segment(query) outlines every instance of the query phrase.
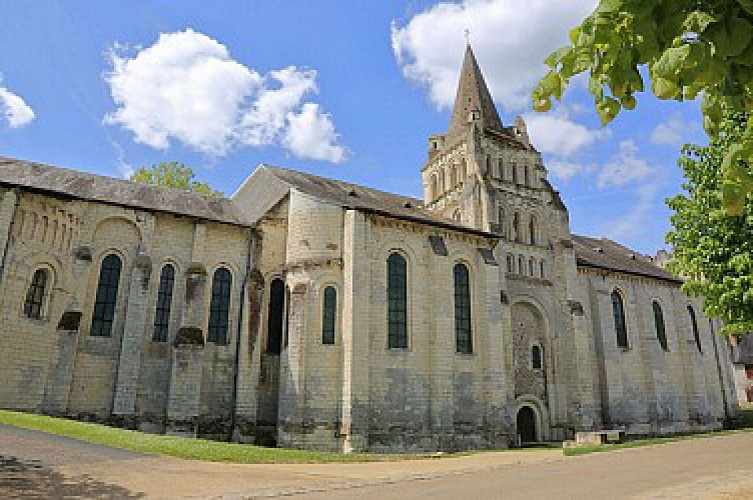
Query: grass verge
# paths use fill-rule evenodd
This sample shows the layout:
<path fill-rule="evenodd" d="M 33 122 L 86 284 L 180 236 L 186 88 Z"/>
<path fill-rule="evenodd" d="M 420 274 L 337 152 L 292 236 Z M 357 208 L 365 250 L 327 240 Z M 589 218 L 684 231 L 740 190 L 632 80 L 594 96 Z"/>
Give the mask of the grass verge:
<path fill-rule="evenodd" d="M 702 438 L 733 434 L 737 432 L 753 432 L 753 406 L 741 408 L 736 423 L 736 430 L 724 431 L 719 431 L 706 433 L 654 438 L 638 439 L 616 444 L 598 445 L 563 449 L 564 456 L 575 456 L 598 452 L 611 451 L 619 449 L 633 448 L 651 445 L 664 444 L 680 441 Z"/>
<path fill-rule="evenodd" d="M 347 454 L 276 448 L 268 448 L 251 445 L 221 442 L 202 439 L 190 439 L 171 436 L 157 435 L 65 419 L 4 410 L 0 410 L 0 423 L 17 427 L 45 432 L 93 443 L 145 453 L 166 455 L 186 459 L 248 464 L 257 463 L 321 463 L 389 461 L 427 458 L 427 455 L 405 454 L 394 455 L 378 454 Z"/>

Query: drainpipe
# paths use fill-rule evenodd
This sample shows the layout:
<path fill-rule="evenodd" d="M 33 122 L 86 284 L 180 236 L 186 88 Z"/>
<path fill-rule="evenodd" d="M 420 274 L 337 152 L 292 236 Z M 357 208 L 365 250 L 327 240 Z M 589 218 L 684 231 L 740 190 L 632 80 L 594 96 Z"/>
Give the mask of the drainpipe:
<path fill-rule="evenodd" d="M 725 389 L 725 383 L 719 355 L 717 340 L 718 342 L 717 334 L 714 332 L 713 319 L 709 318 L 710 329 L 712 334 L 712 341 L 714 348 L 715 358 L 720 384 L 721 393 L 723 405 L 724 418 L 723 427 L 726 428 L 730 428 L 731 421 L 728 409 L 727 395 Z"/>
<path fill-rule="evenodd" d="M 235 342 L 235 349 L 233 363 L 231 399 L 231 409 L 230 422 L 227 439 L 228 442 L 232 442 L 237 418 L 237 408 L 240 355 L 242 327 L 245 304 L 246 291 L 250 277 L 251 272 L 252 256 L 255 251 L 256 243 L 255 232 L 253 228 L 249 228 L 248 237 L 246 261 L 243 281 L 240 293 L 238 318 L 237 323 L 237 332 Z"/>
<path fill-rule="evenodd" d="M 16 197 L 10 223 L 9 225 L 7 238 L 0 262 L 0 286 L 2 283 L 7 257 L 10 248 L 13 231 L 16 221 L 18 210 L 21 200 L 21 192 L 19 188 L 14 188 L 13 191 Z"/>

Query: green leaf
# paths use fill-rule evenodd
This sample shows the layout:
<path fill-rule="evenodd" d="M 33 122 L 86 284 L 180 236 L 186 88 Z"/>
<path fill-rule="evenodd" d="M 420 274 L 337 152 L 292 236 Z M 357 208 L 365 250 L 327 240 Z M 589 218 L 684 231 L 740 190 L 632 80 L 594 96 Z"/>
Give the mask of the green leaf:
<path fill-rule="evenodd" d="M 624 6 L 625 0 L 601 0 L 595 12 L 600 13 L 612 13 L 617 12 Z"/>
<path fill-rule="evenodd" d="M 745 19 L 738 17 L 733 17 L 728 28 L 729 34 L 729 49 L 728 56 L 733 57 L 743 53 L 753 37 L 753 26 Z"/>
<path fill-rule="evenodd" d="M 749 14 L 753 15 L 753 0 L 737 0 L 737 3 Z"/>
<path fill-rule="evenodd" d="M 604 126 L 613 120 L 619 112 L 621 108 L 620 103 L 615 99 L 611 97 L 605 97 L 598 102 L 597 107 L 597 112 L 600 117 L 602 126 Z"/>
<path fill-rule="evenodd" d="M 686 31 L 696 33 L 702 33 L 706 29 L 708 25 L 716 21 L 716 18 L 707 12 L 696 10 L 689 14 L 683 23 L 683 27 Z"/>
<path fill-rule="evenodd" d="M 676 97 L 679 91 L 679 88 L 676 82 L 667 79 L 665 78 L 657 77 L 652 80 L 652 91 L 659 99 L 671 99 Z"/>
<path fill-rule="evenodd" d="M 545 63 L 551 68 L 555 68 L 566 55 L 573 51 L 570 46 L 565 46 L 558 49 L 552 53 L 545 59 Z"/>
<path fill-rule="evenodd" d="M 664 51 L 661 56 L 651 67 L 652 73 L 657 76 L 666 79 L 670 79 L 676 76 L 682 68 L 691 51 L 691 45 L 685 45 L 683 46 L 670 48 Z"/>

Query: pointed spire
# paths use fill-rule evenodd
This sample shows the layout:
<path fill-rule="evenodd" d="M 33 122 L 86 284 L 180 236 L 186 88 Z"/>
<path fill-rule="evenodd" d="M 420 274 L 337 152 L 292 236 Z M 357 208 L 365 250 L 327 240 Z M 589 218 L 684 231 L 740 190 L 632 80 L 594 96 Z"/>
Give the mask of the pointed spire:
<path fill-rule="evenodd" d="M 470 44 L 467 45 L 461 71 L 456 98 L 448 132 L 449 139 L 464 134 L 471 114 L 476 114 L 477 121 L 482 128 L 489 128 L 504 132 L 502 123 L 476 59 Z"/>

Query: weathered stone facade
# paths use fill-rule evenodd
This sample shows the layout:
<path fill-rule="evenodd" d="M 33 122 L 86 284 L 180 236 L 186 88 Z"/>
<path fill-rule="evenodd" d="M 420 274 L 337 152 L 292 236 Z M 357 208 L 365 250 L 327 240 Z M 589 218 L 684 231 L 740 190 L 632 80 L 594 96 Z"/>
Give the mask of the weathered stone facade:
<path fill-rule="evenodd" d="M 216 200 L 13 160 L 0 160 L 0 351 L 0 406 L 100 421 L 157 432 L 336 451 L 448 450 L 507 447 L 525 441 L 571 438 L 576 431 L 619 430 L 636 436 L 712 430 L 733 414 L 736 405 L 728 347 L 713 333 L 720 325 L 703 317 L 701 301 L 680 294 L 680 282 L 649 259 L 613 242 L 571 235 L 566 207 L 549 182 L 541 156 L 530 143 L 522 118 L 511 127 L 503 127 L 470 48 L 463 67 L 456 106 L 448 134 L 432 136 L 422 176 L 426 190 L 422 201 L 262 164 L 229 200 Z M 405 264 L 401 281 L 392 285 L 387 262 L 394 256 Z M 121 265 L 114 288 L 104 261 L 113 254 Z M 102 318 L 113 323 L 101 336 Z M 398 348 L 388 339 L 403 334 Z"/>

